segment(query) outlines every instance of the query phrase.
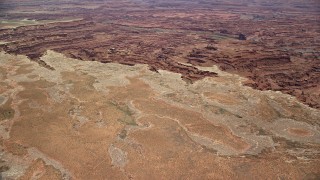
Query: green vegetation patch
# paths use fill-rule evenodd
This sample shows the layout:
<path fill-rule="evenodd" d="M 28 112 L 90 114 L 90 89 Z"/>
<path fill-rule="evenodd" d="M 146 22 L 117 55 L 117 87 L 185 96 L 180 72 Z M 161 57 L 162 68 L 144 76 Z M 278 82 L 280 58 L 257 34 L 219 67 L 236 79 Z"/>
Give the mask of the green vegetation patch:
<path fill-rule="evenodd" d="M 205 104 L 204 106 L 206 110 L 208 110 L 218 115 L 221 115 L 234 116 L 238 118 L 242 118 L 243 117 L 239 115 L 231 112 L 223 108 L 216 106 L 208 104 Z"/>
<path fill-rule="evenodd" d="M 126 125 L 136 126 L 138 125 L 135 121 L 134 116 L 133 118 L 134 113 L 129 107 L 129 106 L 125 104 L 112 101 L 110 101 L 110 104 L 119 110 L 123 113 L 123 117 L 119 118 L 118 121 Z"/>
<path fill-rule="evenodd" d="M 127 131 L 124 129 L 119 133 L 119 137 L 122 139 L 125 139 L 127 135 Z"/>
<path fill-rule="evenodd" d="M 0 120 L 3 121 L 1 120 L 11 119 L 13 118 L 15 113 L 14 109 L 10 108 L 0 108 Z"/>

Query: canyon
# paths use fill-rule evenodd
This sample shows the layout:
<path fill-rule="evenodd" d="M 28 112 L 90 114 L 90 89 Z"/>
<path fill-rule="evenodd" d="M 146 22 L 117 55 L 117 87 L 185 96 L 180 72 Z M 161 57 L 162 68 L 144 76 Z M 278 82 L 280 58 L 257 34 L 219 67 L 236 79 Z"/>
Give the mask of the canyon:
<path fill-rule="evenodd" d="M 65 0 L 29 1 L 14 0 L 0 2 L 0 172 L 3 179 L 210 179 L 303 179 L 318 179 L 320 175 L 318 166 L 320 159 L 320 132 L 319 128 L 320 110 L 320 3 L 316 0 L 277 0 L 272 2 L 264 0 L 246 0 L 242 1 L 228 0 L 219 1 L 199 0 L 194 1 L 182 0 L 127 0 L 109 1 Z"/>

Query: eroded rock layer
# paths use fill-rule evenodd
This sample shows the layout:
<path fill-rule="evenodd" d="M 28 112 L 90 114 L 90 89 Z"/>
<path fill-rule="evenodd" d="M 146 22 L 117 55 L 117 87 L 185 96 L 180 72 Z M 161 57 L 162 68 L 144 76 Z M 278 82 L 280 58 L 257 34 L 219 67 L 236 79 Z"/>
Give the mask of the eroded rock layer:
<path fill-rule="evenodd" d="M 9 53 L 26 55 L 37 62 L 46 50 L 52 50 L 80 60 L 99 61 L 104 63 L 115 62 L 128 65 L 141 64 L 148 64 L 150 69 L 154 71 L 161 69 L 182 74 L 184 79 L 191 82 L 201 79 L 207 76 L 217 76 L 214 72 L 201 71 L 193 65 L 204 66 L 219 65 L 221 69 L 248 77 L 251 81 L 245 84 L 260 90 L 272 90 L 281 91 L 295 96 L 301 101 L 314 108 L 320 108 L 320 68 L 319 9 L 319 3 L 315 0 L 302 1 L 298 0 L 286 1 L 243 1 L 239 2 L 234 0 L 213 2 L 204 0 L 190 1 L 171 1 L 167 0 L 157 1 L 81 1 L 73 0 L 36 2 L 15 0 L 1 2 L 0 24 L 1 28 L 0 33 L 1 49 Z"/>
<path fill-rule="evenodd" d="M 151 179 L 257 179 L 261 177 L 291 179 L 319 179 L 319 163 L 320 135 L 319 124 L 320 112 L 301 103 L 291 96 L 276 92 L 255 90 L 241 84 L 247 79 L 221 71 L 216 67 L 198 69 L 218 73 L 218 77 L 207 77 L 192 84 L 183 81 L 180 74 L 161 70 L 157 73 L 152 71 L 145 65 L 127 66 L 113 63 L 103 64 L 96 62 L 75 60 L 53 51 L 48 51 L 40 59 L 55 70 L 49 70 L 24 56 L 13 56 L 0 51 L 0 118 L 1 176 L 6 179 Z"/>

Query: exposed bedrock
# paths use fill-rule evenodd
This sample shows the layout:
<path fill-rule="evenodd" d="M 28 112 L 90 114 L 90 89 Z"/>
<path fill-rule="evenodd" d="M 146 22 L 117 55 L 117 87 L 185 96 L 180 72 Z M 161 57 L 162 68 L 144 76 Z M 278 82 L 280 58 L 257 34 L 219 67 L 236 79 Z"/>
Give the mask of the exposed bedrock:
<path fill-rule="evenodd" d="M 285 6 L 276 6 L 286 13 L 274 14 L 274 9 L 258 2 L 256 7 L 241 6 L 237 3 L 218 4 L 202 3 L 196 4 L 183 1 L 175 3 L 168 2 L 166 6 L 156 3 L 152 6 L 135 11 L 129 8 L 142 8 L 136 4 L 131 4 L 123 7 L 123 12 L 111 11 L 112 7 L 119 7 L 117 3 L 106 6 L 99 5 L 92 9 L 85 9 L 86 5 L 81 8 L 75 8 L 72 12 L 56 7 L 62 12 L 56 13 L 16 13 L 8 14 L 7 21 L 21 19 L 51 20 L 50 22 L 36 25 L 29 25 L 0 29 L 0 49 L 12 54 L 18 54 L 25 55 L 46 67 L 39 59 L 47 50 L 52 50 L 62 53 L 68 57 L 86 61 L 99 61 L 103 63 L 115 62 L 126 65 L 147 64 L 152 71 L 164 70 L 179 73 L 185 81 L 191 82 L 208 77 L 218 76 L 216 73 L 200 70 L 196 66 L 208 67 L 217 64 L 222 70 L 239 74 L 249 79 L 246 85 L 261 90 L 271 90 L 280 91 L 295 96 L 302 102 L 314 108 L 320 109 L 320 67 L 319 30 L 316 25 L 319 15 L 313 11 L 319 6 L 311 3 L 306 14 L 305 9 L 289 3 L 290 9 Z M 65 17 L 75 19 L 65 22 L 58 22 Z M 196 9 L 204 6 L 209 9 Z M 226 5 L 231 11 L 225 11 Z M 177 9 L 172 9 L 168 7 L 180 7 Z"/>

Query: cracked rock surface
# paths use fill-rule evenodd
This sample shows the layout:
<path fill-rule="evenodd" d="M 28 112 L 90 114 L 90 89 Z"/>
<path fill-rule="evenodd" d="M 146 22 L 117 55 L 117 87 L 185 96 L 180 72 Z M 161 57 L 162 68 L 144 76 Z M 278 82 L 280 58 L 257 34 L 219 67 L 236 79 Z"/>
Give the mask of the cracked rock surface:
<path fill-rule="evenodd" d="M 269 177 L 306 178 L 313 175 L 317 176 L 319 159 L 320 138 L 319 123 L 320 112 L 301 103 L 294 97 L 279 92 L 255 90 L 242 84 L 247 79 L 219 70 L 217 66 L 209 68 L 197 67 L 204 70 L 217 73 L 219 77 L 207 77 L 192 84 L 183 81 L 180 74 L 165 71 L 153 72 L 145 65 L 129 66 L 111 63 L 107 64 L 73 59 L 53 51 L 47 51 L 41 59 L 56 70 L 49 70 L 24 56 L 11 55 L 4 52 L 0 52 L 1 84 L 0 95 L 2 99 L 1 109 L 2 118 L 0 124 L 2 177 L 27 179 L 40 177 L 54 179 L 102 179 L 106 177 L 113 179 L 143 179 L 163 177 L 170 179 L 182 178 L 203 179 L 224 177 L 235 178 L 248 177 L 257 178 L 263 176 Z"/>

